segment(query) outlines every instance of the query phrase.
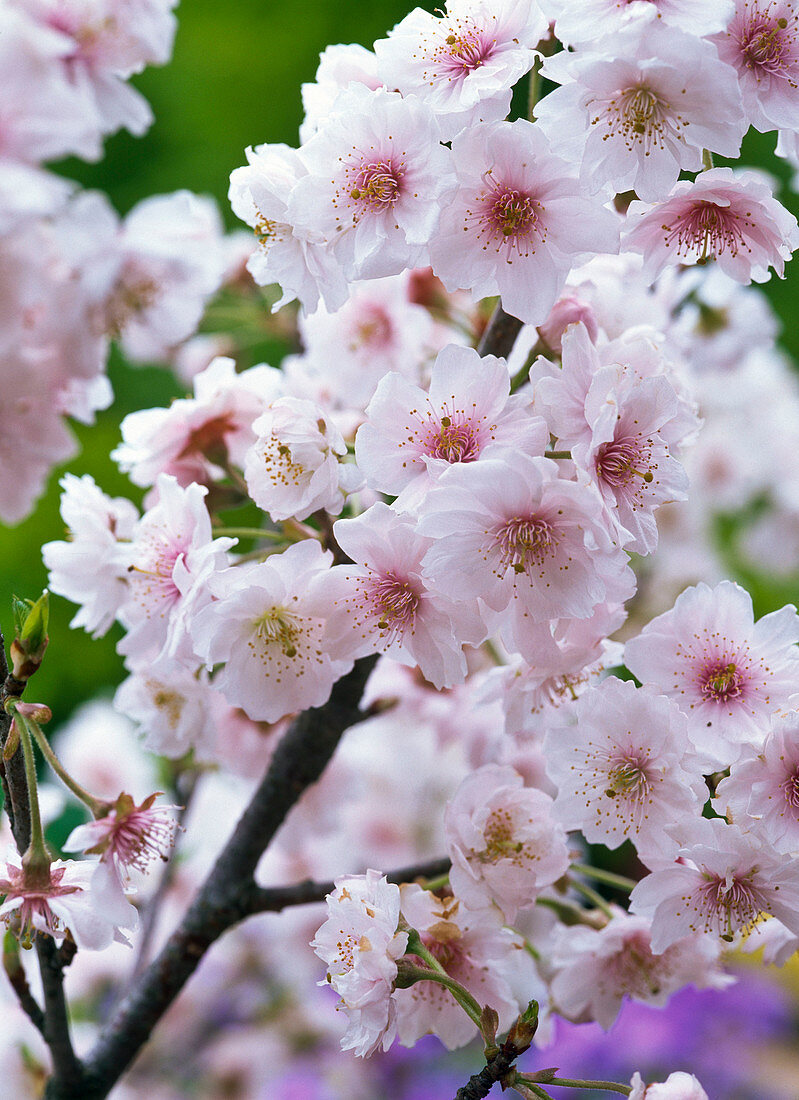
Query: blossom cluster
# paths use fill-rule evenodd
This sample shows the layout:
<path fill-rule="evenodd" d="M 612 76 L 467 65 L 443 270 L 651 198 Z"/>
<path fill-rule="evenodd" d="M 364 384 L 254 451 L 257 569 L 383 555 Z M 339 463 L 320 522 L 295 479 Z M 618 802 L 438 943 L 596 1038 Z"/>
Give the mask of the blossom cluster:
<path fill-rule="evenodd" d="M 70 535 L 43 547 L 52 590 L 80 606 L 73 622 L 98 637 L 118 621 L 127 673 L 114 704 L 143 730 L 148 749 L 250 775 L 267 762 L 278 733 L 298 712 L 322 705 L 360 657 L 381 655 L 361 705 L 374 715 L 349 732 L 317 789 L 308 792 L 261 864 L 264 879 L 339 875 L 341 853 L 363 868 L 447 855 L 452 866 L 443 884 L 391 883 L 377 870 L 339 877 L 313 945 L 349 1019 L 342 1045 L 362 1056 L 434 1032 L 451 1049 L 477 1034 L 477 1022 L 426 967 L 495 1012 L 504 1030 L 532 998 L 540 1002 L 543 1038 L 552 1014 L 611 1027 L 625 997 L 660 1005 L 684 985 L 723 989 L 728 949 L 765 945 L 767 959 L 782 963 L 799 945 L 799 616 L 792 604 L 756 619 L 750 595 L 723 576 L 714 554 L 676 561 L 696 523 L 688 491 L 723 500 L 773 495 L 772 523 L 799 515 L 797 484 L 775 480 L 775 456 L 796 444 L 796 424 L 745 470 L 728 425 L 752 418 L 726 381 L 742 379 L 746 402 L 786 394 L 786 425 L 799 397 L 773 344 L 775 325 L 756 288 L 799 247 L 799 228 L 763 173 L 713 166 L 713 154 L 736 158 L 747 129 L 776 130 L 785 156 L 797 147 L 797 16 L 790 5 L 741 0 L 617 4 L 603 0 L 453 0 L 442 14 L 415 10 L 374 47 L 331 46 L 303 95 L 301 146 L 259 145 L 231 175 L 230 203 L 258 238 L 247 267 L 259 285 L 280 284 L 279 307 L 298 299 L 300 348 L 277 367 L 217 356 L 193 375 L 191 396 L 126 417 L 114 460 L 146 494 L 143 508 L 107 495 L 89 476 L 64 476 L 61 513 Z M 29 234 L 70 247 L 77 278 L 48 263 L 80 301 L 67 312 L 85 346 L 68 355 L 94 381 L 110 335 L 132 359 L 165 358 L 195 330 L 206 301 L 223 280 L 227 253 L 212 209 L 184 193 L 143 202 L 121 225 L 99 195 L 64 196 L 59 207 L 19 212 L 0 246 L 21 263 Z M 159 841 L 151 804 L 125 795 L 74 839 L 121 877 Z M 631 843 L 640 864 L 626 909 L 586 884 L 585 850 Z M 21 307 L 22 350 L 34 363 L 61 362 L 68 333 L 36 345 L 53 301 Z M 495 296 L 519 333 L 503 355 L 475 350 L 489 323 L 483 299 Z M 660 1085 L 631 1081 L 632 1097 L 705 1096 L 695 1077 L 679 1071 Z M 524 118 L 507 119 L 514 85 L 542 76 L 555 86 Z M 3 506 L 14 519 L 28 506 L 31 482 Z M 123 96 L 113 125 L 140 125 Z M 29 430 L 39 463 L 56 459 Z M 37 430 L 59 438 L 30 404 Z M 49 398 L 49 416 L 73 410 Z"/>

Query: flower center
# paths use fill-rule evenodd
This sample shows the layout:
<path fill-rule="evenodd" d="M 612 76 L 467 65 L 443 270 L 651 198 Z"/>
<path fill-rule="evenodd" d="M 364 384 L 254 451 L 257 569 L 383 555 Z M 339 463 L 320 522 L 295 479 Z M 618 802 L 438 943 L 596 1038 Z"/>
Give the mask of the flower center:
<path fill-rule="evenodd" d="M 497 809 L 492 812 L 485 825 L 484 831 L 485 849 L 477 855 L 481 862 L 493 863 L 505 859 L 510 859 L 519 863 L 519 857 L 524 847 L 523 843 L 515 839 L 513 819 L 507 810 Z"/>
<path fill-rule="evenodd" d="M 786 804 L 795 809 L 799 809 L 799 768 L 796 768 L 793 773 L 783 782 L 781 786 L 785 799 Z"/>
<path fill-rule="evenodd" d="M 479 455 L 479 444 L 474 427 L 468 422 L 454 422 L 449 416 L 441 416 L 439 427 L 431 432 L 426 445 L 426 452 L 430 457 L 442 459 L 449 463 L 474 461 Z"/>
<path fill-rule="evenodd" d="M 683 124 L 679 115 L 672 114 L 669 104 L 647 85 L 634 85 L 616 93 L 611 99 L 602 101 L 602 109 L 591 118 L 592 125 L 603 124 L 608 128 L 609 136 L 617 136 L 621 138 L 629 150 L 641 145 L 646 155 L 654 147 L 664 147 L 666 136 L 680 137 Z"/>
<path fill-rule="evenodd" d="M 516 574 L 527 572 L 541 565 L 544 560 L 550 556 L 557 543 L 557 537 L 551 524 L 543 518 L 528 518 L 514 517 L 506 522 L 495 534 L 495 544 L 500 548 L 502 569 L 506 572 L 511 566 Z"/>
<path fill-rule="evenodd" d="M 380 616 L 377 625 L 381 631 L 387 632 L 391 639 L 403 633 L 408 628 L 413 629 L 416 614 L 419 604 L 419 596 L 408 581 L 399 579 L 391 570 L 373 582 L 369 594 L 371 601 L 377 606 Z"/>
<path fill-rule="evenodd" d="M 465 76 L 482 66 L 491 56 L 496 45 L 496 40 L 480 31 L 477 27 L 470 26 L 457 33 L 450 33 L 445 39 L 445 43 L 440 52 L 440 57 L 447 71 Z"/>
<path fill-rule="evenodd" d="M 725 702 L 730 699 L 737 698 L 742 694 L 742 679 L 733 662 L 722 665 L 720 664 L 710 670 L 701 686 L 702 694 L 712 700 L 719 702 Z"/>
<path fill-rule="evenodd" d="M 272 607 L 253 623 L 254 635 L 267 647 L 278 646 L 286 657 L 291 658 L 295 657 L 297 653 L 297 641 L 300 632 L 296 620 L 285 608 Z"/>
<path fill-rule="evenodd" d="M 796 60 L 793 54 L 793 48 L 796 44 L 796 35 L 795 16 L 792 20 L 795 26 L 789 30 L 789 20 L 783 16 L 775 19 L 768 14 L 769 3 L 765 12 L 761 12 L 755 3 L 749 11 L 749 18 L 741 30 L 738 44 L 747 68 L 773 75 L 787 78 L 793 87 L 796 85 L 790 74 Z"/>
<path fill-rule="evenodd" d="M 636 443 L 628 439 L 618 439 L 602 444 L 598 451 L 595 461 L 595 467 L 598 477 L 612 487 L 616 488 L 626 486 L 635 478 L 640 478 L 649 485 L 654 479 L 651 471 L 638 468 L 642 463 L 642 456 Z"/>
<path fill-rule="evenodd" d="M 370 210 L 378 212 L 393 207 L 400 195 L 400 182 L 402 173 L 394 168 L 390 161 L 379 161 L 362 165 L 355 176 L 350 192 L 351 198 L 361 203 Z"/>
<path fill-rule="evenodd" d="M 740 216 L 731 210 L 705 200 L 694 203 L 686 212 L 679 215 L 671 222 L 663 225 L 665 232 L 665 242 L 669 247 L 676 241 L 678 254 L 687 255 L 694 251 L 700 252 L 698 263 L 706 262 L 709 256 L 722 254 L 728 251 L 732 256 L 736 256 L 741 247 L 746 247 L 744 233 L 740 223 Z M 744 224 L 749 224 L 744 217 Z"/>
<path fill-rule="evenodd" d="M 482 175 L 486 190 L 477 196 L 474 209 L 468 209 L 466 216 L 467 228 L 470 224 L 477 228 L 478 239 L 484 236 L 495 245 L 497 252 L 505 250 L 506 258 L 510 262 L 509 254 L 515 251 L 524 256 L 535 253 L 536 244 L 546 241 L 547 228 L 542 219 L 545 206 L 533 195 L 516 187 L 493 180 L 491 168 Z"/>
<path fill-rule="evenodd" d="M 737 930 L 752 927 L 759 919 L 763 906 L 756 890 L 744 875 L 728 875 L 723 877 L 706 871 L 705 876 L 706 881 L 698 888 L 700 909 L 704 913 L 706 930 L 715 928 L 722 939 L 729 943 Z"/>
<path fill-rule="evenodd" d="M 649 779 L 639 760 L 631 757 L 625 757 L 618 761 L 608 773 L 608 784 L 605 794 L 609 797 L 613 798 L 619 795 L 631 797 L 635 799 L 645 796 L 649 788 Z"/>

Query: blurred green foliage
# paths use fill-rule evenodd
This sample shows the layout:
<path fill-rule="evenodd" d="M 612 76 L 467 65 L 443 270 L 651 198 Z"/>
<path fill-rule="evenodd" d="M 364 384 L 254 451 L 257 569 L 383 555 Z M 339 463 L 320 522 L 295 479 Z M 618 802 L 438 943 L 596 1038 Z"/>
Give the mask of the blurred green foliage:
<path fill-rule="evenodd" d="M 326 0 L 237 0 L 225 5 L 211 0 L 185 0 L 178 10 L 179 26 L 173 60 L 167 67 L 145 71 L 135 82 L 151 104 L 157 121 L 142 140 L 121 132 L 107 141 L 105 160 L 91 166 L 73 159 L 56 167 L 84 186 L 104 190 L 122 214 L 143 197 L 184 188 L 216 197 L 228 227 L 238 225 L 226 202 L 229 172 L 244 162 L 244 147 L 268 141 L 295 145 L 302 112 L 300 84 L 313 79 L 321 49 L 334 42 L 358 42 L 367 46 L 387 32 L 413 5 L 402 0 L 339 4 Z M 118 683 L 124 673 L 114 649 L 118 631 L 98 642 L 67 626 L 76 609 L 59 597 L 52 597 L 51 647 L 30 693 L 51 705 L 57 725 L 79 702 Z M 90 473 L 107 493 L 141 498 L 107 457 L 119 441 L 119 421 L 132 409 L 166 404 L 182 390 L 171 375 L 156 368 L 130 369 L 115 352 L 108 369 L 117 399 L 94 427 L 75 426 L 81 453 L 65 467 L 77 474 Z M 11 631 L 11 594 L 36 599 L 47 580 L 39 552 L 43 542 L 64 537 L 63 525 L 58 512 L 60 470 L 53 473 L 48 489 L 31 518 L 11 529 L 5 528 L 0 543 L 0 628 Z M 766 289 L 783 320 L 785 347 L 799 360 L 798 278 L 781 282 L 774 278 Z M 744 157 L 747 163 L 773 165 L 774 135 L 748 137 Z M 761 586 L 757 593 L 760 613 L 774 602 Z M 797 212 L 796 197 L 783 191 L 782 199 Z M 788 168 L 780 168 L 783 184 L 791 176 Z"/>

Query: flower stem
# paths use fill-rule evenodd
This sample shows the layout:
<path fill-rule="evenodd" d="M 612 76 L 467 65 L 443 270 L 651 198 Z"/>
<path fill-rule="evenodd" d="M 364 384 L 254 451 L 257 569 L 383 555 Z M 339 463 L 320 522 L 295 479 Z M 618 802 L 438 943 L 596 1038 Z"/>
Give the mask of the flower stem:
<path fill-rule="evenodd" d="M 571 451 L 567 450 L 554 450 L 552 451 L 546 452 L 545 457 L 552 459 L 572 459 Z"/>
<path fill-rule="evenodd" d="M 712 153 L 708 149 L 703 149 L 702 155 L 703 167 L 704 170 L 711 170 L 714 166 L 714 162 Z"/>
<path fill-rule="evenodd" d="M 59 778 L 76 797 L 88 807 L 94 818 L 104 817 L 108 810 L 108 804 L 94 797 L 72 778 L 58 759 L 45 735 L 36 722 L 26 720 L 26 726 L 33 735 L 41 752 L 50 766 Z"/>
<path fill-rule="evenodd" d="M 282 532 L 256 528 L 244 527 L 219 527 L 213 529 L 213 536 L 220 536 L 276 540 L 282 541 L 286 537 Z"/>
<path fill-rule="evenodd" d="M 453 995 L 455 999 L 477 1026 L 480 1027 L 482 1022 L 482 1008 L 471 994 L 459 983 L 449 976 L 436 958 L 426 947 L 415 929 L 411 929 L 409 933 L 408 944 L 406 953 L 415 955 L 423 960 L 431 968 L 429 972 L 421 968 L 414 968 L 418 971 L 417 980 L 434 980 L 447 987 Z"/>
<path fill-rule="evenodd" d="M 581 894 L 597 908 L 603 912 L 609 918 L 613 918 L 613 911 L 608 903 L 595 890 L 578 880 L 571 878 L 571 886 Z"/>
<path fill-rule="evenodd" d="M 624 1095 L 629 1095 L 632 1087 L 617 1082 L 598 1080 L 571 1079 L 555 1077 L 546 1079 L 547 1086 L 558 1086 L 591 1090 L 615 1092 Z M 518 1074 L 518 1080 L 529 1087 L 536 1083 L 535 1076 L 529 1076 Z"/>
<path fill-rule="evenodd" d="M 46 867 L 46 874 L 49 881 L 50 854 L 46 847 L 41 819 L 38 795 L 38 786 L 34 756 L 32 747 L 29 721 L 16 710 L 13 714 L 18 725 L 24 761 L 30 811 L 31 827 L 30 843 L 23 857 L 23 865 L 35 872 Z"/>
<path fill-rule="evenodd" d="M 637 884 L 633 879 L 587 865 L 579 863 L 572 863 L 571 870 L 575 872 L 626 892 L 630 892 Z"/>

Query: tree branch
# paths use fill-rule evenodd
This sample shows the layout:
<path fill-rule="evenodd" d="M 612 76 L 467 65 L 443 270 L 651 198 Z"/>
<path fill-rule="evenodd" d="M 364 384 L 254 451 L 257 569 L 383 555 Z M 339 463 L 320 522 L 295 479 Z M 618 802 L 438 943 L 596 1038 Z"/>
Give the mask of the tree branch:
<path fill-rule="evenodd" d="M 250 914 L 249 903 L 255 885 L 253 875 L 259 859 L 291 809 L 307 787 L 318 780 L 332 756 L 344 731 L 367 716 L 358 709 L 364 686 L 377 658 L 373 656 L 357 661 L 352 671 L 336 683 L 327 704 L 300 714 L 279 743 L 266 774 L 212 870 L 177 930 L 173 933 L 158 956 L 139 977 L 129 994 L 125 997 L 85 1063 L 83 1079 L 78 1090 L 57 1078 L 49 1081 L 45 1095 L 50 1100 L 102 1100 L 141 1050 L 153 1029 L 200 962 L 207 948 L 227 930 Z"/>
<path fill-rule="evenodd" d="M 501 302 L 498 302 L 490 321 L 478 345 L 478 353 L 482 356 L 492 355 L 507 358 L 512 350 L 517 337 L 523 326 L 521 321 L 503 310 Z"/>
<path fill-rule="evenodd" d="M 334 881 L 322 882 L 305 880 L 299 883 L 286 886 L 272 887 L 261 887 L 254 885 L 248 893 L 245 902 L 248 913 L 253 914 L 280 910 L 295 905 L 308 904 L 321 901 L 336 888 Z M 420 878 L 432 880 L 448 873 L 451 867 L 451 859 L 444 857 L 404 867 L 386 874 L 387 881 L 394 883 L 408 883 Z"/>

